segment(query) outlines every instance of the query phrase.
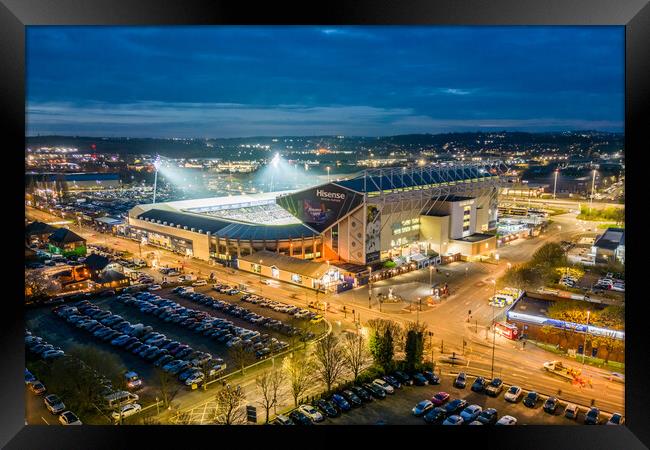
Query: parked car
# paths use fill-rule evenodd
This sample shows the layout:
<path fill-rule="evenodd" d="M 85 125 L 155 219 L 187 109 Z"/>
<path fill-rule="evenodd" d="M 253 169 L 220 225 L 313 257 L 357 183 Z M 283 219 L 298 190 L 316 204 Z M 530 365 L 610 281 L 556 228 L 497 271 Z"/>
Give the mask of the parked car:
<path fill-rule="evenodd" d="M 378 387 L 383 389 L 387 394 L 394 394 L 395 391 L 394 388 L 385 381 L 381 379 L 376 379 L 371 383 Z"/>
<path fill-rule="evenodd" d="M 477 377 L 471 387 L 471 390 L 475 392 L 482 392 L 487 384 L 485 378 L 483 377 Z"/>
<path fill-rule="evenodd" d="M 289 415 L 289 416 L 293 421 L 295 424 L 300 425 L 312 425 L 312 421 L 309 417 L 299 410 L 293 410 Z"/>
<path fill-rule="evenodd" d="M 405 373 L 401 371 L 396 371 L 393 373 L 393 377 L 397 379 L 403 384 L 408 385 L 412 385 L 413 381 L 410 376 Z"/>
<path fill-rule="evenodd" d="M 519 401 L 523 393 L 521 388 L 513 385 L 507 391 L 504 395 L 504 399 L 507 401 L 515 403 Z"/>
<path fill-rule="evenodd" d="M 82 422 L 80 420 L 73 412 L 69 411 L 64 411 L 59 417 L 59 422 L 63 425 L 65 426 L 70 425 L 82 425 Z"/>
<path fill-rule="evenodd" d="M 329 401 L 325 399 L 320 399 L 316 402 L 316 406 L 326 415 L 331 418 L 339 417 L 340 413 L 339 410 Z"/>
<path fill-rule="evenodd" d="M 431 400 L 433 404 L 437 406 L 441 406 L 442 405 L 448 401 L 450 396 L 448 393 L 440 391 L 433 396 Z"/>
<path fill-rule="evenodd" d="M 467 405 L 467 401 L 463 399 L 455 399 L 447 403 L 444 408 L 447 413 L 448 416 L 456 414 L 463 410 Z"/>
<path fill-rule="evenodd" d="M 524 405 L 530 408 L 534 408 L 536 405 L 540 395 L 533 391 L 530 391 L 526 396 L 523 401 Z"/>
<path fill-rule="evenodd" d="M 129 417 L 139 412 L 142 408 L 140 404 L 136 403 L 129 403 L 118 408 L 118 410 L 111 413 L 111 417 L 116 421 Z"/>
<path fill-rule="evenodd" d="M 464 422 L 471 422 L 478 419 L 479 416 L 483 408 L 478 405 L 474 404 L 468 406 L 460 412 L 460 416 L 463 418 Z"/>
<path fill-rule="evenodd" d="M 556 397 L 550 397 L 544 402 L 543 406 L 543 410 L 548 413 L 553 414 L 555 414 L 557 407 L 559 403 L 559 399 Z"/>
<path fill-rule="evenodd" d="M 394 388 L 399 389 L 401 388 L 401 384 L 395 377 L 388 375 L 386 375 L 382 377 L 384 381 Z"/>
<path fill-rule="evenodd" d="M 477 419 L 480 422 L 485 425 L 491 425 L 496 423 L 497 419 L 497 410 L 493 408 L 487 408 L 482 411 L 479 415 Z"/>
<path fill-rule="evenodd" d="M 444 408 L 438 407 L 434 407 L 427 412 L 424 416 L 425 422 L 431 424 L 439 424 L 443 422 L 446 417 L 446 412 Z"/>
<path fill-rule="evenodd" d="M 425 386 L 427 383 L 427 379 L 420 373 L 415 373 L 412 375 L 413 379 L 413 383 L 417 386 Z"/>
<path fill-rule="evenodd" d="M 568 403 L 565 408 L 564 412 L 564 416 L 569 419 L 576 420 L 579 412 L 579 408 L 576 404 Z"/>
<path fill-rule="evenodd" d="M 349 390 L 344 390 L 341 394 L 351 405 L 353 407 L 360 407 L 363 403 L 362 401 L 353 391 Z"/>
<path fill-rule="evenodd" d="M 452 415 L 448 417 L 443 421 L 442 425 L 462 425 L 464 421 L 462 417 L 458 415 Z"/>
<path fill-rule="evenodd" d="M 593 408 L 590 408 L 585 417 L 584 422 L 585 424 L 590 425 L 596 425 L 599 423 L 599 419 L 600 413 L 599 409 L 595 407 L 591 407 Z"/>
<path fill-rule="evenodd" d="M 336 405 L 337 408 L 341 411 L 345 412 L 350 410 L 351 409 L 351 405 L 349 403 L 345 398 L 338 394 L 334 394 L 333 396 L 332 394 L 331 402 Z"/>
<path fill-rule="evenodd" d="M 371 402 L 373 398 L 372 394 L 365 389 L 359 386 L 353 386 L 349 388 L 352 391 L 363 401 L 366 402 Z"/>
<path fill-rule="evenodd" d="M 319 412 L 312 406 L 307 404 L 304 404 L 299 406 L 298 410 L 308 417 L 314 422 L 320 422 L 324 420 L 324 416 Z"/>
<path fill-rule="evenodd" d="M 424 376 L 431 385 L 435 385 L 440 384 L 440 380 L 439 376 L 433 373 L 433 371 L 427 370 L 422 372 Z"/>
<path fill-rule="evenodd" d="M 485 388 L 485 391 L 487 395 L 494 397 L 498 396 L 501 391 L 503 390 L 503 381 L 499 378 L 495 378 L 489 382 Z"/>
<path fill-rule="evenodd" d="M 61 400 L 56 394 L 49 394 L 44 398 L 44 402 L 47 409 L 53 414 L 59 414 L 65 410 L 65 404 Z"/>
<path fill-rule="evenodd" d="M 614 413 L 607 422 L 606 425 L 623 425 L 625 422 L 624 417 L 619 413 Z"/>
<path fill-rule="evenodd" d="M 429 400 L 424 400 L 420 402 L 412 409 L 412 414 L 417 417 L 423 416 L 426 413 L 433 408 L 434 408 L 434 404 Z"/>
<path fill-rule="evenodd" d="M 370 392 L 373 397 L 377 399 L 385 399 L 386 397 L 386 392 L 383 388 L 374 384 L 368 383 L 366 383 L 362 385 L 366 390 Z"/>
<path fill-rule="evenodd" d="M 457 376 L 454 381 L 454 387 L 459 388 L 465 388 L 466 384 L 466 375 L 464 372 L 460 372 Z"/>
<path fill-rule="evenodd" d="M 509 415 L 505 415 L 500 418 L 495 424 L 496 425 L 516 425 L 517 421 L 518 420 L 514 417 Z"/>
<path fill-rule="evenodd" d="M 46 392 L 46 388 L 44 384 L 41 382 L 37 380 L 35 380 L 29 384 L 29 387 L 32 392 L 37 395 L 41 395 Z"/>
<path fill-rule="evenodd" d="M 294 421 L 290 418 L 284 415 L 278 415 L 274 421 L 273 422 L 274 425 L 295 425 Z"/>

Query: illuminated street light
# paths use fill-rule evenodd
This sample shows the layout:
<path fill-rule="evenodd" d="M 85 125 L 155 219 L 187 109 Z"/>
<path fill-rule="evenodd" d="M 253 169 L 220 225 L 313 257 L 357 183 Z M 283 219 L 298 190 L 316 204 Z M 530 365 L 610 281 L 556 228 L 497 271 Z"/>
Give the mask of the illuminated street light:
<path fill-rule="evenodd" d="M 159 156 L 157 156 L 153 164 L 155 170 L 154 181 L 153 200 L 154 205 L 156 201 L 157 178 L 158 170 L 159 170 L 161 163 Z"/>
<path fill-rule="evenodd" d="M 591 210 L 593 201 L 595 185 L 595 179 L 597 170 L 595 169 L 593 170 L 592 181 L 592 185 L 590 201 L 590 207 L 589 212 L 591 215 Z"/>
<path fill-rule="evenodd" d="M 494 372 L 495 345 L 495 332 L 496 328 L 495 324 L 496 320 L 495 307 L 494 297 L 496 297 L 496 280 L 494 279 L 490 281 L 494 284 L 494 295 L 492 300 L 493 318 L 492 324 L 493 332 L 493 346 L 492 350 L 491 373 L 491 378 L 493 378 Z"/>
<path fill-rule="evenodd" d="M 371 304 L 372 280 L 372 269 L 369 265 L 368 267 L 369 273 L 368 287 L 369 285 L 368 293 L 369 309 L 371 309 Z"/>

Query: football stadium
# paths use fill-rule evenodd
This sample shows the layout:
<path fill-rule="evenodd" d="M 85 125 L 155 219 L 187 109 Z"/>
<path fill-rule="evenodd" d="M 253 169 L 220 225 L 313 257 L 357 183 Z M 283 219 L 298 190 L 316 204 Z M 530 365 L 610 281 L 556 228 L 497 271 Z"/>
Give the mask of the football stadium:
<path fill-rule="evenodd" d="M 443 164 L 366 170 L 348 179 L 333 181 L 306 189 L 139 205 L 129 212 L 129 232 L 134 239 L 184 255 L 228 265 L 310 288 L 334 285 L 365 268 L 389 260 L 421 263 L 435 257 L 470 257 L 494 253 L 496 246 L 499 178 L 506 166 L 482 162 Z"/>

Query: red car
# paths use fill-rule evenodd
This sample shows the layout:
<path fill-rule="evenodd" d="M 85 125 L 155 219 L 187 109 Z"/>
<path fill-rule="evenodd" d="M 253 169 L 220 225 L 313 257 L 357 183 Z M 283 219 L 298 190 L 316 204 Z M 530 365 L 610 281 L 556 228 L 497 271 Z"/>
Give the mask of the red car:
<path fill-rule="evenodd" d="M 442 405 L 446 402 L 447 402 L 450 396 L 448 393 L 444 392 L 439 392 L 433 396 L 431 400 L 434 405 L 438 406 Z"/>

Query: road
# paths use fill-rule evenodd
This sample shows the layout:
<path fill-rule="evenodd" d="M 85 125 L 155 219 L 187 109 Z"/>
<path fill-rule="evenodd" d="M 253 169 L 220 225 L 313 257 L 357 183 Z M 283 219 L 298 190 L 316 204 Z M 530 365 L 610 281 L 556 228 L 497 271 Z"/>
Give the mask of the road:
<path fill-rule="evenodd" d="M 58 420 L 58 416 L 52 415 L 46 407 L 43 401 L 44 396 L 40 396 L 33 394 L 26 386 L 25 391 L 25 412 L 26 416 L 25 419 L 27 424 L 34 425 L 61 425 Z"/>
<path fill-rule="evenodd" d="M 442 267 L 441 272 L 435 275 L 434 281 L 450 283 L 451 295 L 439 304 L 417 313 L 393 313 L 379 312 L 376 304 L 368 308 L 368 289 L 364 287 L 338 294 L 326 295 L 320 294 L 319 298 L 333 305 L 340 312 L 327 312 L 326 319 L 340 327 L 352 327 L 349 313 L 346 319 L 341 311 L 344 305 L 360 314 L 362 324 L 377 317 L 396 320 L 401 323 L 418 320 L 426 324 L 434 334 L 435 358 L 468 352 L 465 363 L 472 369 L 490 376 L 492 356 L 491 335 L 485 340 L 486 327 L 490 325 L 496 312 L 487 303 L 487 299 L 493 292 L 492 280 L 497 279 L 507 268 L 508 263 L 515 264 L 528 260 L 534 251 L 545 243 L 569 239 L 584 232 L 572 213 L 553 216 L 553 223 L 545 233 L 537 238 L 517 240 L 499 249 L 499 265 L 475 262 L 455 263 Z M 549 353 L 531 345 L 522 350 L 517 344 L 499 337 L 494 348 L 494 374 L 500 374 L 506 383 L 520 383 L 524 389 L 535 389 L 547 394 L 562 390 L 564 398 L 570 401 L 591 403 L 592 398 L 605 411 L 624 411 L 624 385 L 607 382 L 607 372 L 590 366 L 585 367 L 583 374 L 592 379 L 592 388 L 580 388 L 545 374 L 541 368 L 544 361 L 558 359 L 571 366 L 576 365 L 574 360 Z M 154 251 L 160 265 L 178 266 L 184 263 L 185 271 L 206 276 L 214 272 L 217 278 L 231 284 L 246 283 L 250 290 L 274 299 L 304 307 L 308 301 L 317 298 L 315 293 L 296 286 L 285 284 L 274 287 L 262 285 L 259 276 L 222 267 L 194 259 L 183 258 L 168 251 L 148 246 L 142 246 L 142 255 Z M 72 229 L 93 244 L 103 245 L 140 255 L 140 245 L 135 241 L 103 234 L 91 229 L 74 225 Z M 429 270 L 421 270 L 373 283 L 373 289 L 404 285 L 409 291 L 428 290 Z M 26 216 L 43 221 L 59 220 L 46 213 L 27 208 Z M 472 313 L 470 323 L 466 322 L 469 309 Z M 463 350 L 463 340 L 468 344 Z M 161 275 L 155 272 L 159 280 Z M 477 333 L 471 332 L 476 327 Z"/>

